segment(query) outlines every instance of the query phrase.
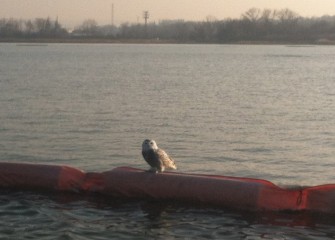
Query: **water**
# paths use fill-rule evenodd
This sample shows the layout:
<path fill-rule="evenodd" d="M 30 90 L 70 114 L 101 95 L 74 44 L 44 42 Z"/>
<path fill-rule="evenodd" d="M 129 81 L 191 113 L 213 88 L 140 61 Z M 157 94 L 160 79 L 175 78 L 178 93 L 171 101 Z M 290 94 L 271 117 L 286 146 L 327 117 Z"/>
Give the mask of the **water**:
<path fill-rule="evenodd" d="M 146 138 L 152 138 L 176 160 L 179 170 L 183 172 L 216 174 L 262 178 L 269 180 L 279 185 L 316 185 L 335 182 L 333 171 L 335 150 L 335 81 L 335 48 L 331 46 L 265 46 L 203 45 L 128 45 L 50 44 L 46 46 L 36 46 L 9 44 L 0 44 L 0 161 L 66 164 L 89 171 L 102 171 L 120 166 L 148 168 L 141 156 L 141 143 Z M 334 223 L 331 217 L 300 214 L 264 214 L 232 212 L 225 209 L 200 208 L 167 203 L 127 202 L 97 197 L 52 196 L 33 193 L 19 193 L 4 192 L 0 199 L 0 238 L 80 239 L 141 238 L 212 238 L 259 239 L 332 239 L 335 235 L 333 229 Z"/>

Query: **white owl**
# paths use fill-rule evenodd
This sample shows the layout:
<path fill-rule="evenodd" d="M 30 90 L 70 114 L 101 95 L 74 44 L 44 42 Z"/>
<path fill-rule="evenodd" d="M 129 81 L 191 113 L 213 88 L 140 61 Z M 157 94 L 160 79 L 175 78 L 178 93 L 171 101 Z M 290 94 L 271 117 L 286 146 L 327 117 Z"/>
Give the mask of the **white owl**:
<path fill-rule="evenodd" d="M 158 148 L 158 147 L 155 141 L 147 139 L 143 141 L 142 146 L 142 154 L 145 160 L 151 167 L 152 168 L 148 171 L 157 172 L 162 172 L 166 169 L 177 169 L 173 159 L 163 150 Z"/>

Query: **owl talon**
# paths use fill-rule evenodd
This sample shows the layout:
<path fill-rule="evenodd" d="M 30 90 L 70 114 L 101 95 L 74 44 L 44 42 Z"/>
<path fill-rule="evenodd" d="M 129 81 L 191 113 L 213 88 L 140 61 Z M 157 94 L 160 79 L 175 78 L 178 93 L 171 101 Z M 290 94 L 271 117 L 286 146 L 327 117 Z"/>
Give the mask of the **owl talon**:
<path fill-rule="evenodd" d="M 146 171 L 147 172 L 154 173 L 158 173 L 158 170 L 155 168 L 151 168 Z"/>

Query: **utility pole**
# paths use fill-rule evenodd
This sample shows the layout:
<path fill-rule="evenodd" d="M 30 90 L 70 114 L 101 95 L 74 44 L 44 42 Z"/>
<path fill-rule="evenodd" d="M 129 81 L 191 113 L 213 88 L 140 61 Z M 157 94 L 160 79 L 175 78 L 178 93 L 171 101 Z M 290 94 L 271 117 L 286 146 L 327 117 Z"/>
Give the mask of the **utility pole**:
<path fill-rule="evenodd" d="M 143 13 L 143 17 L 145 21 L 145 37 L 147 37 L 147 21 L 149 18 L 149 12 L 148 11 L 144 11 Z"/>
<path fill-rule="evenodd" d="M 147 21 L 149 18 L 149 12 L 148 11 L 144 11 L 143 13 L 143 17 L 145 21 L 145 26 L 147 26 Z"/>
<path fill-rule="evenodd" d="M 112 2 L 111 9 L 111 25 L 113 28 L 114 24 L 114 5 Z"/>

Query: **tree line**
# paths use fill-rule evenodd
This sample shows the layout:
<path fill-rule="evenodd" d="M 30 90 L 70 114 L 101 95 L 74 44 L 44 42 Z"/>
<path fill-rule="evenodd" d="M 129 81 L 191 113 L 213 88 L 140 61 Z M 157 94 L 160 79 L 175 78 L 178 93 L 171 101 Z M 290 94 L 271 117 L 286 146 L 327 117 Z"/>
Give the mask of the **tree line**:
<path fill-rule="evenodd" d="M 123 23 L 119 26 L 110 26 L 112 25 L 99 26 L 95 20 L 91 19 L 86 20 L 72 31 L 67 30 L 56 20 L 38 18 L 33 20 L 0 19 L 0 38 L 79 38 L 83 39 L 88 38 L 96 38 L 122 40 L 150 39 L 180 42 L 215 43 L 258 42 L 292 42 L 305 43 L 330 42 L 335 41 L 335 16 L 326 16 L 309 18 L 301 16 L 295 12 L 289 9 L 285 9 L 277 10 L 252 8 L 242 14 L 238 19 L 230 19 L 219 20 L 214 17 L 209 16 L 203 21 L 165 20 L 154 23 L 143 24 L 139 23 Z"/>
<path fill-rule="evenodd" d="M 68 31 L 64 28 L 62 26 L 58 21 L 58 19 L 52 20 L 49 18 L 44 19 L 42 18 L 37 18 L 34 20 L 19 20 L 11 18 L 9 19 L 4 18 L 0 20 L 0 38 L 32 38 L 55 37 L 68 37 Z"/>

